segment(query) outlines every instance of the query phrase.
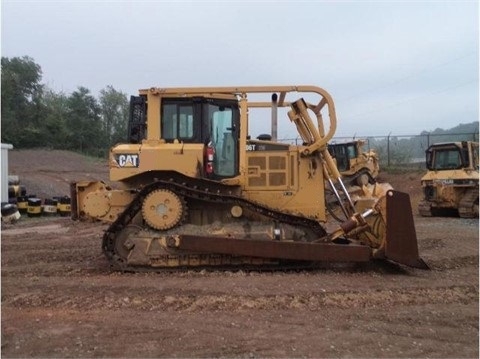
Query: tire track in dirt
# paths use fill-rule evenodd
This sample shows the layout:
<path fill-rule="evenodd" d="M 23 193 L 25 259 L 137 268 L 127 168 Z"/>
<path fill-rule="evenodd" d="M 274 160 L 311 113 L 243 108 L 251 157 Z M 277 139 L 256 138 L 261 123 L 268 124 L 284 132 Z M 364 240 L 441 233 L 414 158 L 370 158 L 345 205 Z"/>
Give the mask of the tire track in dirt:
<path fill-rule="evenodd" d="M 41 288 L 34 289 L 30 288 L 26 293 L 14 295 L 6 294 L 2 296 L 2 305 L 25 308 L 34 308 L 38 307 L 62 309 L 75 309 L 90 310 L 100 308 L 115 310 L 127 308 L 150 311 L 167 311 L 182 312 L 215 311 L 274 310 L 288 310 L 292 309 L 311 310 L 318 310 L 322 308 L 383 308 L 388 307 L 433 304 L 470 304 L 479 301 L 478 286 L 470 285 L 429 288 L 407 288 L 391 290 L 357 291 L 339 291 L 320 293 L 269 295 L 252 296 L 242 295 L 186 293 L 182 294 L 170 293 L 166 295 L 155 291 L 144 290 L 141 296 L 125 296 L 126 288 L 97 288 L 93 290 L 86 287 L 75 295 L 56 295 L 63 292 L 71 293 L 73 288 L 51 288 L 53 292 L 58 294 L 41 293 Z"/>

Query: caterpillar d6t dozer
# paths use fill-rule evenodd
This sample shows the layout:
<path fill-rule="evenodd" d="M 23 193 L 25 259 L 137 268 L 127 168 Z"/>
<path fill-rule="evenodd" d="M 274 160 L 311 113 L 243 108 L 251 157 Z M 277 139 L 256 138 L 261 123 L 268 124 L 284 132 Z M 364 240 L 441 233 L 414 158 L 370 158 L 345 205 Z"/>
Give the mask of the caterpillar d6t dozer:
<path fill-rule="evenodd" d="M 77 219 L 97 219 L 110 223 L 103 236 L 102 249 L 114 269 L 129 271 L 178 267 L 228 267 L 269 268 L 310 267 L 322 262 L 360 262 L 378 258 L 385 258 L 414 267 L 425 268 L 425 264 L 419 257 L 409 196 L 380 184 L 365 186 L 355 193 L 336 190 L 342 178 L 326 146 L 334 134 L 337 122 L 333 100 L 325 90 L 312 86 L 267 86 L 259 87 L 154 88 L 139 90 L 139 96 L 131 96 L 129 143 L 114 146 L 109 155 L 110 180 L 120 186 L 114 189 L 102 182 L 80 181 L 72 184 L 72 218 Z M 271 109 L 272 131 L 276 126 L 278 112 L 283 111 L 295 126 L 303 141 L 303 145 L 292 145 L 276 141 L 276 136 L 249 137 L 249 127 L 262 118 L 253 118 L 258 109 Z M 326 209 L 325 200 L 326 185 L 340 196 L 337 209 L 341 216 L 340 221 L 333 220 Z M 324 124 L 324 115 L 328 120 L 328 132 Z"/>
<path fill-rule="evenodd" d="M 478 152 L 479 146 L 478 142 L 465 141 L 461 142 L 440 143 L 431 145 L 426 152 L 426 165 L 428 170 L 426 174 L 422 177 L 421 181 L 424 192 L 424 198 L 419 204 L 419 211 L 422 216 L 429 216 L 447 214 L 452 213 L 464 218 L 474 218 L 479 216 L 479 161 Z"/>

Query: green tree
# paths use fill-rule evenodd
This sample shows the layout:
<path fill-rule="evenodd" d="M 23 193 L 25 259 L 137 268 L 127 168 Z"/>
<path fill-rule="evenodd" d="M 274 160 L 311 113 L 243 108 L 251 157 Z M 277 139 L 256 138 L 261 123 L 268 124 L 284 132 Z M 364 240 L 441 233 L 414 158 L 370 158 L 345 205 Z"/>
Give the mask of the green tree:
<path fill-rule="evenodd" d="M 29 56 L 11 58 L 1 57 L 1 84 L 2 88 L 1 95 L 2 107 L 1 111 L 2 119 L 1 123 L 2 129 L 1 138 L 2 142 L 12 143 L 17 147 L 34 147 L 41 144 L 42 138 L 39 126 L 42 122 L 42 106 L 41 99 L 43 87 L 40 83 L 42 75 L 41 67 Z"/>
<path fill-rule="evenodd" d="M 79 87 L 67 98 L 67 106 L 68 106 L 66 123 L 68 134 L 67 136 L 69 149 L 75 150 L 92 155 L 102 155 L 108 146 L 105 139 L 102 122 L 100 116 L 101 110 L 96 98 L 92 96 L 87 88 L 83 87 Z"/>
<path fill-rule="evenodd" d="M 66 120 L 68 116 L 68 99 L 66 95 L 62 93 L 56 93 L 50 89 L 45 89 L 42 101 L 44 105 L 44 112 L 43 116 L 44 120 L 42 126 L 44 141 L 44 146 L 59 149 L 66 149 L 70 148 L 66 140 L 68 137 L 68 132 Z"/>
<path fill-rule="evenodd" d="M 129 104 L 127 95 L 114 89 L 110 84 L 104 89 L 100 91 L 100 96 L 99 100 L 101 108 L 101 114 L 103 121 L 103 127 L 106 139 L 109 147 L 119 142 L 126 142 L 129 110 Z"/>

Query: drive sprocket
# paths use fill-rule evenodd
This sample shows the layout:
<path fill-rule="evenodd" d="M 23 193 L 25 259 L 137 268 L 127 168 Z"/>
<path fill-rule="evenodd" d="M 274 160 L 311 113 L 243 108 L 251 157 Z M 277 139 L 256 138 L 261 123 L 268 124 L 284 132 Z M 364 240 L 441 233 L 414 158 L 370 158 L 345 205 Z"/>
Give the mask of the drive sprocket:
<path fill-rule="evenodd" d="M 173 192 L 167 189 L 159 189 L 151 192 L 145 198 L 142 205 L 142 215 L 147 224 L 151 227 L 158 230 L 167 230 L 173 228 L 182 221 L 185 216 L 186 210 L 186 206 L 184 200 L 179 196 Z"/>

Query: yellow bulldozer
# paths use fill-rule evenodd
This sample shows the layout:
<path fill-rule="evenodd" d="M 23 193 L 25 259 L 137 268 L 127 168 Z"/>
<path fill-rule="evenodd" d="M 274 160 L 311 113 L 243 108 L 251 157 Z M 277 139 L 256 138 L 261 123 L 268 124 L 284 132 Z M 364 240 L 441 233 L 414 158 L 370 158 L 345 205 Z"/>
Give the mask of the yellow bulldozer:
<path fill-rule="evenodd" d="M 337 143 L 328 143 L 328 149 L 331 155 L 335 160 L 338 169 L 343 179 L 343 183 L 348 184 L 362 186 L 368 183 L 374 184 L 379 172 L 379 157 L 375 150 L 371 149 L 367 151 L 364 150 L 365 140 L 360 139 L 347 142 Z"/>
<path fill-rule="evenodd" d="M 349 193 L 342 184 L 341 176 L 326 146 L 335 133 L 337 121 L 333 99 L 325 89 L 313 86 L 242 86 L 236 87 L 162 88 L 141 89 L 130 101 L 129 142 L 111 147 L 109 159 L 111 186 L 103 182 L 79 181 L 71 184 L 72 219 L 96 219 L 109 223 L 102 240 L 103 252 L 113 268 L 121 271 L 154 270 L 177 267 L 183 268 L 222 267 L 273 268 L 310 267 L 326 262 L 365 262 L 375 258 L 387 259 L 410 266 L 421 268 L 427 267 L 419 255 L 409 196 L 386 185 L 362 186 L 357 192 Z M 269 109 L 276 121 L 279 109 L 284 111 L 304 142 L 300 146 L 283 143 L 270 136 L 251 137 L 249 131 L 256 121 L 262 121 L 262 116 L 254 117 L 257 109 Z M 325 203 L 326 185 L 338 194 L 341 217 L 338 221 L 329 216 Z M 344 189 L 340 193 L 335 189 L 338 184 Z"/>
<path fill-rule="evenodd" d="M 468 141 L 457 142 L 439 143 L 429 146 L 426 152 L 426 161 L 427 173 L 422 177 L 421 182 L 424 193 L 424 198 L 419 204 L 419 213 L 425 217 L 455 213 L 464 218 L 474 218 L 479 216 L 479 159 L 478 154 L 479 146 L 478 142 Z"/>

